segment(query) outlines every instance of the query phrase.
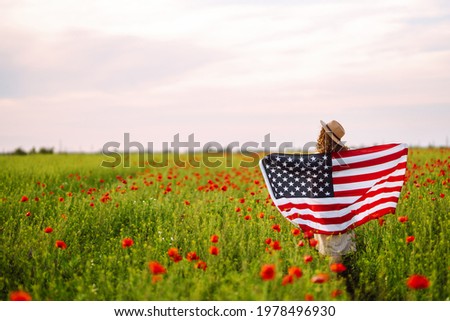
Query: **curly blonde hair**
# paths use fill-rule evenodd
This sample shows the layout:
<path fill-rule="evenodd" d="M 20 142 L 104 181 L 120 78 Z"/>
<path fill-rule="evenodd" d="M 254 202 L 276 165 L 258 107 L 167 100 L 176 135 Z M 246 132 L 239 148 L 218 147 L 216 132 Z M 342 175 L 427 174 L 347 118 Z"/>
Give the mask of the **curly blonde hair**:
<path fill-rule="evenodd" d="M 339 151 L 348 150 L 348 147 L 344 146 L 342 146 L 333 141 L 331 137 L 327 134 L 323 127 L 321 130 L 318 138 L 316 147 L 318 152 L 321 153 L 337 152 Z"/>

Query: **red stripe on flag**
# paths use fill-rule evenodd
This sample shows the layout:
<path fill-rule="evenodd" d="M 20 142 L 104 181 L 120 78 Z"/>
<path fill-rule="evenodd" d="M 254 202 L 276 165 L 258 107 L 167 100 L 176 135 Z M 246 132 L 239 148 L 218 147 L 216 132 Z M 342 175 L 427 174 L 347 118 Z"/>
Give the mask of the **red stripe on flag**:
<path fill-rule="evenodd" d="M 334 197 L 347 197 L 358 196 L 362 195 L 367 192 L 371 188 L 364 188 L 362 189 L 347 190 L 341 191 L 335 191 L 334 193 Z"/>

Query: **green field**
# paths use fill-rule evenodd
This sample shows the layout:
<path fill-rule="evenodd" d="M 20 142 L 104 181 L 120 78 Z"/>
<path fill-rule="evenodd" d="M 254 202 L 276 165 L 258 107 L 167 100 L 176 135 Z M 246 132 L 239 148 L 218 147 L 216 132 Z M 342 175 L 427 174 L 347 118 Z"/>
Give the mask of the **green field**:
<path fill-rule="evenodd" d="M 131 168 L 106 168 L 99 165 L 107 157 L 100 155 L 52 155 L 0 156 L 0 300 L 9 300 L 13 291 L 24 290 L 35 300 L 351 300 L 450 300 L 450 149 L 410 149 L 406 182 L 395 214 L 385 216 L 383 221 L 372 221 L 356 229 L 358 251 L 351 260 L 345 277 L 331 271 L 327 259 L 320 256 L 303 235 L 292 233 L 294 226 L 284 219 L 272 205 L 258 167 L 238 167 L 239 157 L 234 154 L 233 167 L 179 167 L 172 164 L 164 168 L 139 167 L 136 159 L 131 159 Z M 418 290 L 410 289 L 406 284 L 408 277 L 415 274 L 424 275 L 430 282 L 430 287 Z M 266 263 L 275 266 L 275 277 L 270 280 L 261 280 L 260 271 Z M 148 263 L 156 261 L 164 267 L 165 273 L 152 275 Z M 302 277 L 285 278 L 292 266 L 302 270 Z M 330 279 L 322 283 L 312 283 L 312 277 L 325 273 Z M 200 260 L 186 260 L 188 252 L 195 252 Z M 268 238 L 279 242 L 280 249 L 265 243 Z M 129 248 L 121 246 L 126 237 L 134 240 Z M 167 253 L 172 248 L 176 248 L 180 257 L 174 261 L 176 251 L 172 249 L 172 260 Z M 218 248 L 217 256 L 210 253 L 211 245 Z M 312 255 L 312 262 L 305 263 L 304 255 Z M 218 235 L 218 243 L 211 242 L 211 235 Z M 399 222 L 399 216 L 407 216 L 407 222 Z M 406 242 L 407 236 L 415 236 L 414 242 Z M 346 284 L 355 291 L 346 291 Z M 280 232 L 272 228 L 279 224 Z M 305 246 L 297 246 L 301 240 Z"/>

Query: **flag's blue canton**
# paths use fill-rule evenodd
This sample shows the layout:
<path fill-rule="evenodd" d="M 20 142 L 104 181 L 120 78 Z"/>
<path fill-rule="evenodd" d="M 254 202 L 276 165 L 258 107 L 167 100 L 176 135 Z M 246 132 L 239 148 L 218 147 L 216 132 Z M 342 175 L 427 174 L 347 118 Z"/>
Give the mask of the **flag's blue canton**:
<path fill-rule="evenodd" d="M 331 154 L 294 154 L 290 155 L 284 154 L 271 154 L 264 157 L 262 162 L 271 186 L 272 193 L 277 199 L 282 198 L 297 198 L 301 197 L 310 198 L 316 198 L 333 197 L 334 195 L 332 180 L 332 163 Z"/>

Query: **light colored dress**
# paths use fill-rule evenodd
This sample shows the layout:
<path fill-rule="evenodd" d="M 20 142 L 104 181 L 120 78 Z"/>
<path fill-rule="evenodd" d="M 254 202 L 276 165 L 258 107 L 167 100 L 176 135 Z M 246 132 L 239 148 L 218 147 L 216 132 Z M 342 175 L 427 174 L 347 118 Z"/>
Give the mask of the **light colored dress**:
<path fill-rule="evenodd" d="M 320 254 L 328 256 L 331 258 L 332 263 L 338 263 L 342 261 L 342 256 L 350 253 L 356 251 L 355 237 L 354 230 L 349 231 L 349 232 L 337 235 L 333 235 L 315 234 L 314 237 L 318 242 L 317 248 Z"/>

